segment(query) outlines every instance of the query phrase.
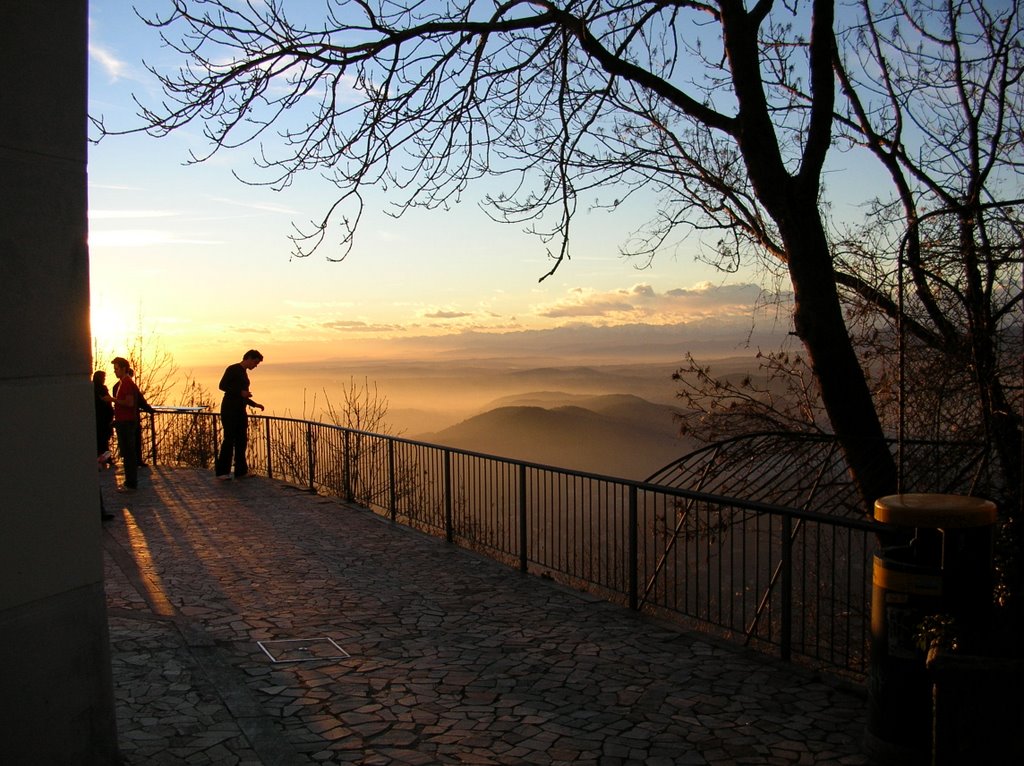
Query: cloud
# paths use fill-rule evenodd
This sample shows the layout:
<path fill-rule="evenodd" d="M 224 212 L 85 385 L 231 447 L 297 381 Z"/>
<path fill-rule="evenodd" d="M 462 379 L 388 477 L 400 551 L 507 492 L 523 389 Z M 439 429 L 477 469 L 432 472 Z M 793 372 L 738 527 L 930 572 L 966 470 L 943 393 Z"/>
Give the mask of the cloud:
<path fill-rule="evenodd" d="M 160 218 L 177 216 L 178 213 L 167 210 L 104 210 L 90 209 L 88 215 L 90 221 L 99 220 L 117 220 L 147 218 Z"/>
<path fill-rule="evenodd" d="M 677 288 L 666 291 L 664 295 L 668 298 L 678 302 L 698 306 L 725 306 L 729 305 L 740 306 L 748 309 L 759 303 L 764 291 L 759 285 L 748 283 L 718 285 L 708 282 L 702 282 L 690 288 Z"/>
<path fill-rule="evenodd" d="M 138 186 L 122 184 L 102 183 L 94 183 L 90 181 L 88 185 L 90 190 L 97 189 L 119 191 L 140 191 L 144 188 Z"/>
<path fill-rule="evenodd" d="M 243 335 L 248 335 L 271 336 L 274 332 L 269 328 L 265 327 L 247 326 L 233 326 L 229 328 L 231 332 Z"/>
<path fill-rule="evenodd" d="M 594 296 L 586 296 L 576 302 L 566 301 L 538 312 L 539 315 L 548 318 L 604 317 L 615 314 L 619 314 L 633 311 L 633 305 L 627 302 L 601 298 Z"/>
<path fill-rule="evenodd" d="M 89 54 L 92 59 L 97 62 L 106 73 L 111 80 L 116 80 L 126 76 L 128 69 L 128 64 L 118 58 L 111 52 L 107 49 L 95 43 L 89 44 Z"/>
<path fill-rule="evenodd" d="M 404 330 L 403 326 L 392 324 L 372 324 L 358 320 L 334 320 L 323 323 L 319 326 L 326 330 L 348 332 L 382 333 L 400 332 Z"/>
<path fill-rule="evenodd" d="M 117 230 L 101 231 L 91 230 L 89 234 L 89 246 L 95 248 L 134 248 L 172 245 L 176 246 L 189 245 L 196 245 L 207 246 L 224 244 L 224 240 L 212 239 L 203 239 L 182 237 L 174 232 L 163 230 L 137 229 L 123 229 Z"/>
<path fill-rule="evenodd" d="M 212 202 L 215 202 L 260 212 L 265 212 L 281 214 L 293 216 L 298 214 L 298 211 L 290 207 L 273 203 L 265 202 L 259 202 L 240 200 L 223 197 L 217 197 L 211 196 L 207 198 Z"/>
<path fill-rule="evenodd" d="M 465 312 L 449 310 L 435 310 L 437 311 L 427 312 L 422 315 L 424 319 L 458 319 L 472 316 L 471 312 Z"/>
<path fill-rule="evenodd" d="M 762 302 L 762 289 L 754 284 L 722 285 L 703 283 L 690 288 L 675 288 L 660 293 L 649 284 L 641 283 L 628 288 L 609 291 L 575 288 L 553 303 L 535 306 L 534 315 L 547 319 L 588 319 L 616 324 L 638 322 L 657 324 L 669 324 L 719 317 L 751 316 Z"/>
<path fill-rule="evenodd" d="M 475 332 L 486 334 L 560 330 L 572 330 L 577 333 L 618 328 L 647 328 L 641 332 L 646 342 L 657 328 L 677 328 L 668 335 L 679 338 L 678 328 L 688 325 L 701 327 L 702 334 L 726 332 L 730 337 L 748 334 L 751 327 L 765 320 L 765 328 L 778 326 L 783 315 L 767 316 L 762 312 L 765 302 L 761 288 L 754 284 L 722 285 L 707 283 L 664 290 L 647 283 L 639 283 L 627 288 L 607 290 L 577 287 L 567 290 L 552 302 L 532 307 L 529 317 L 517 312 L 498 312 L 486 305 L 465 311 L 456 306 L 426 307 L 404 304 L 405 319 L 397 320 L 390 316 L 383 321 L 375 316 L 360 316 L 357 302 L 350 306 L 301 299 L 288 301 L 298 313 L 283 322 L 293 334 L 332 339 L 340 337 L 361 338 L 399 338 L 452 336 Z M 619 342 L 626 346 L 635 341 L 620 333 Z"/>
<path fill-rule="evenodd" d="M 324 310 L 342 310 L 349 309 L 356 304 L 355 301 L 347 300 L 334 300 L 330 301 L 299 299 L 285 299 L 283 304 L 297 310 L 309 311 Z"/>

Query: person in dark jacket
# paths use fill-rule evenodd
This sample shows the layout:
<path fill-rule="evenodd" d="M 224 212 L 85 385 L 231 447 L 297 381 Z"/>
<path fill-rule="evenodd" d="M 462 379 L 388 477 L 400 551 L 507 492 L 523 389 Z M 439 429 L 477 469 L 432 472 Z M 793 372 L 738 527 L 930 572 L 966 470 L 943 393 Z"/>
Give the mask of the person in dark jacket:
<path fill-rule="evenodd" d="M 101 466 L 107 466 L 111 463 L 110 448 L 110 441 L 113 431 L 113 406 L 108 400 L 110 393 L 105 383 L 106 373 L 98 369 L 93 375 L 92 380 L 94 388 L 94 396 L 96 431 L 97 455 Z"/>
<path fill-rule="evenodd" d="M 252 349 L 244 354 L 241 362 L 230 365 L 226 368 L 219 385 L 220 390 L 224 392 L 221 408 L 221 419 L 223 431 L 223 441 L 215 465 L 215 476 L 222 481 L 231 479 L 232 459 L 234 463 L 234 475 L 237 480 L 248 476 L 248 466 L 246 460 L 247 434 L 247 406 L 264 410 L 264 406 L 252 399 L 248 372 L 254 369 L 264 360 L 259 351 Z"/>

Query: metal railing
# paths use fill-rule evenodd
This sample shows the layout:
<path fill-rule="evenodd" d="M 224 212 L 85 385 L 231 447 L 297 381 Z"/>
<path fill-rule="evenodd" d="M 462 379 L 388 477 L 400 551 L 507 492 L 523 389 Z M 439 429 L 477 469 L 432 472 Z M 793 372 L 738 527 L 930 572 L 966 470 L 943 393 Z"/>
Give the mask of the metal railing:
<path fill-rule="evenodd" d="M 736 640 L 777 656 L 861 679 L 867 673 L 870 636 L 871 559 L 880 525 L 870 522 L 542 465 L 297 419 L 251 415 L 248 450 L 250 470 L 320 494 L 339 497 L 421 531 L 487 555 L 521 571 L 547 577 L 627 607 Z M 219 445 L 219 418 L 209 412 L 165 411 L 155 412 L 148 424 L 147 450 L 152 463 L 211 468 Z"/>

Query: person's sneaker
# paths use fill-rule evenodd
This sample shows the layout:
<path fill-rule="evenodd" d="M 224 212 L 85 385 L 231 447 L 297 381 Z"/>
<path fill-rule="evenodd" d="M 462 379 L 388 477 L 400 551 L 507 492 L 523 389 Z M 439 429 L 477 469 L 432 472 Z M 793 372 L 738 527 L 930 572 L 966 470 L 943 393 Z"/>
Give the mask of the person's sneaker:
<path fill-rule="evenodd" d="M 223 474 L 225 475 L 217 475 L 216 478 L 221 481 L 228 481 L 232 479 L 232 476 L 228 474 Z"/>

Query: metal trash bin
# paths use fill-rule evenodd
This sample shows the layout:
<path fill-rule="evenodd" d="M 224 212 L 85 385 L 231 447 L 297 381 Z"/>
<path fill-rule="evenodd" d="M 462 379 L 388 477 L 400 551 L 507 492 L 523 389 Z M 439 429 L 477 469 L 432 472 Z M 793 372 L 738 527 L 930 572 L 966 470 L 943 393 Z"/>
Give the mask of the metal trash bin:
<path fill-rule="evenodd" d="M 936 494 L 903 494 L 883 497 L 875 502 L 875 520 L 915 532 L 911 544 L 883 549 L 874 555 L 871 619 L 871 658 L 868 684 L 869 708 L 865 747 L 874 764 L 907 766 L 930 763 L 932 698 L 931 680 L 925 664 L 927 649 L 918 648 L 914 638 L 922 619 L 931 614 L 949 615 L 973 635 L 983 635 L 991 620 L 993 577 L 993 544 L 997 510 L 993 502 L 973 497 Z"/>

